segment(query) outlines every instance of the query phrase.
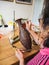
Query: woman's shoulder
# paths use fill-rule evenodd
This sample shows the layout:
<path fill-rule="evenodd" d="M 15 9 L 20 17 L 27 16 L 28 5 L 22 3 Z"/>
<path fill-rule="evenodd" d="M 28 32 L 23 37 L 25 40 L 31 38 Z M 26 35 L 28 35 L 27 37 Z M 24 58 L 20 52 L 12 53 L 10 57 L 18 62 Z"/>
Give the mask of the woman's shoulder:
<path fill-rule="evenodd" d="M 49 48 L 45 47 L 45 48 L 40 50 L 40 53 L 43 55 L 48 55 L 49 57 Z"/>

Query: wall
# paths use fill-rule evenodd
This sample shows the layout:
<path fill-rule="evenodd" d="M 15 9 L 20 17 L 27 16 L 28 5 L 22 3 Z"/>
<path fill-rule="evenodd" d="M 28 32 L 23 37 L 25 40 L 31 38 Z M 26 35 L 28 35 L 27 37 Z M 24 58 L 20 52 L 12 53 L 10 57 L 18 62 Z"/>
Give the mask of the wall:
<path fill-rule="evenodd" d="M 30 19 L 32 9 L 32 5 L 17 4 L 12 2 L 2 1 L 0 1 L 0 13 L 3 17 L 3 18 L 6 23 L 10 21 L 13 21 L 14 16 L 13 13 L 14 9 L 15 11 L 15 19 L 20 18 L 26 18 Z"/>
<path fill-rule="evenodd" d="M 4 1 L 0 1 L 0 14 L 2 14 L 4 21 L 4 22 L 8 23 L 6 22 L 13 21 L 14 16 L 13 13 L 14 9 L 15 11 L 15 19 L 20 18 L 26 18 L 31 19 L 34 24 L 36 25 L 37 24 L 38 26 L 38 18 L 41 12 L 43 5 L 43 0 L 33 0 L 33 4 L 31 5 L 18 4 L 11 2 Z"/>

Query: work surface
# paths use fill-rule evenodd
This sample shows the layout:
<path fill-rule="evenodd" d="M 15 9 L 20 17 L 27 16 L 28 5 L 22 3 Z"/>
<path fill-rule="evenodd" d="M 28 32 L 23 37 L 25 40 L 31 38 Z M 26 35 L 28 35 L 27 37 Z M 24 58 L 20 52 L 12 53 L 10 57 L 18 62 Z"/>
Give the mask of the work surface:
<path fill-rule="evenodd" d="M 15 50 L 17 49 L 14 49 L 10 43 L 8 36 L 3 37 L 5 38 L 0 39 L 0 65 L 11 65 L 18 62 L 19 61 L 15 55 Z M 33 49 L 29 52 L 24 52 L 24 58 L 26 58 L 34 54 L 39 50 L 39 46 L 35 45 L 33 45 L 32 48 Z M 19 41 L 14 44 L 17 48 L 24 48 L 21 43 L 20 41 Z M 17 33 L 18 35 L 17 30 L 15 34 Z"/>

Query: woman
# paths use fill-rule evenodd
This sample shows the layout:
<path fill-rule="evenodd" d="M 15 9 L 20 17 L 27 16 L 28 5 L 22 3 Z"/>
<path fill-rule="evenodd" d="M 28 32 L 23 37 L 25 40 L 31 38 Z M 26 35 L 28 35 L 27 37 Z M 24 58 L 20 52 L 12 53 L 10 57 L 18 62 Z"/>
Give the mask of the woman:
<path fill-rule="evenodd" d="M 26 28 L 33 37 L 36 43 L 41 46 L 42 49 L 40 49 L 39 53 L 25 65 L 49 65 L 49 0 L 45 0 L 44 2 L 48 3 L 47 4 L 47 6 L 45 3 L 45 6 L 43 10 L 43 14 L 42 12 L 43 16 L 43 17 L 39 19 L 39 23 L 40 31 L 41 31 L 40 36 L 39 36 L 30 28 L 34 26 L 29 22 L 30 23 L 26 23 Z M 20 61 L 20 65 L 24 65 L 24 60 L 22 51 L 21 51 L 18 49 L 17 48 L 16 55 Z M 48 2 L 46 2 L 46 1 L 47 1 Z"/>

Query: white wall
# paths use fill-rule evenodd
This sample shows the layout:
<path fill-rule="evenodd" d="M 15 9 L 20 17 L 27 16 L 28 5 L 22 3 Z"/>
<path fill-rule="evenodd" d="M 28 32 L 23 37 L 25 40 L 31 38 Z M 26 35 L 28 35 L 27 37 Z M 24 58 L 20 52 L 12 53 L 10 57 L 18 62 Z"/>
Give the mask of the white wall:
<path fill-rule="evenodd" d="M 12 2 L 2 1 L 0 1 L 0 13 L 3 17 L 3 18 L 6 23 L 10 21 L 13 21 L 14 15 L 13 17 L 13 12 L 15 9 L 15 19 L 20 18 L 29 18 L 29 20 L 32 15 L 31 16 L 32 11 L 31 13 L 32 9 L 32 5 L 17 4 Z"/>
<path fill-rule="evenodd" d="M 10 21 L 13 21 L 14 15 L 13 14 L 14 9 L 15 11 L 15 19 L 20 18 L 26 18 L 31 19 L 34 24 L 37 25 L 38 25 L 38 18 L 41 12 L 43 4 L 43 0 L 33 0 L 33 4 L 31 5 L 18 4 L 16 3 L 4 1 L 0 1 L 0 13 L 3 17 L 3 18 L 6 23 Z"/>

